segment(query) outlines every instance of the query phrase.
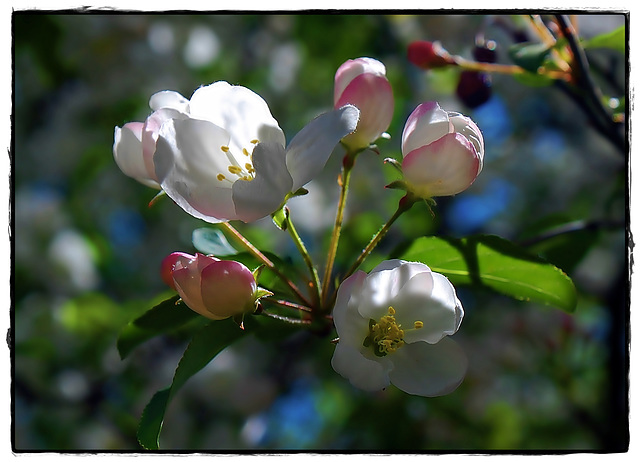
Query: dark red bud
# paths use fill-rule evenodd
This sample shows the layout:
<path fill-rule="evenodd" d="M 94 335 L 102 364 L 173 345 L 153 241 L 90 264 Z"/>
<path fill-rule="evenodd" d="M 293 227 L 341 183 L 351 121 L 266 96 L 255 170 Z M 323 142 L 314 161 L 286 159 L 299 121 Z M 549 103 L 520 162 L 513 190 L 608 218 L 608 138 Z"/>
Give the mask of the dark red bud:
<path fill-rule="evenodd" d="M 488 101 L 491 96 L 491 83 L 490 76 L 485 73 L 470 71 L 464 71 L 461 73 L 456 92 L 458 98 L 468 107 L 472 109 L 478 107 Z"/>
<path fill-rule="evenodd" d="M 484 43 L 476 45 L 473 49 L 472 53 L 475 60 L 479 62 L 494 63 L 497 61 L 496 43 L 493 41 L 488 41 Z"/>
<path fill-rule="evenodd" d="M 408 58 L 410 62 L 419 67 L 426 70 L 436 68 L 443 67 L 456 64 L 455 60 L 448 53 L 440 44 L 427 41 L 414 41 L 408 45 Z"/>

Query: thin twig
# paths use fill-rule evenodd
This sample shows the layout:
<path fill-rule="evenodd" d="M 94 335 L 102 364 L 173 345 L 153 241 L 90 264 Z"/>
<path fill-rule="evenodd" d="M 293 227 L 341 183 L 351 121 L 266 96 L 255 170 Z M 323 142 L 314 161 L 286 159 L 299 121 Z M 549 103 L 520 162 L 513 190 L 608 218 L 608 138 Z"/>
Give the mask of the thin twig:
<path fill-rule="evenodd" d="M 620 148 L 624 148 L 624 140 L 620 137 L 619 126 L 614 120 L 612 114 L 604 104 L 601 91 L 592 78 L 587 58 L 583 48 L 579 44 L 578 38 L 574 28 L 565 15 L 555 15 L 556 20 L 560 28 L 561 32 L 566 39 L 573 56 L 573 71 L 575 83 L 584 93 L 594 112 L 593 117 L 596 126 L 600 127 L 601 131 Z"/>

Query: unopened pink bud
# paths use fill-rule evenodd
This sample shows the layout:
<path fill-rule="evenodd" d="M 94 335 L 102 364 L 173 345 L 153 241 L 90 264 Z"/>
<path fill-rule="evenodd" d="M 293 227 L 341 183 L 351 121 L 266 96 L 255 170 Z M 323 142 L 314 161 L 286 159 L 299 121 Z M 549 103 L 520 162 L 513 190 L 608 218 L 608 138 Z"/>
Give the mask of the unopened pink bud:
<path fill-rule="evenodd" d="M 358 149 L 365 148 L 378 139 L 388 128 L 392 119 L 394 107 L 394 102 L 392 88 L 386 76 L 386 68 L 381 62 L 371 58 L 359 58 L 353 60 L 349 60 L 342 64 L 335 74 L 334 99 L 334 107 L 339 108 L 349 104 L 357 107 L 360 111 L 360 118 L 355 132 L 343 138 L 342 142 L 351 149 Z"/>
<path fill-rule="evenodd" d="M 164 259 L 161 266 L 161 276 L 166 283 L 177 291 L 186 305 L 193 310 L 209 319 L 218 320 L 253 311 L 255 308 L 257 284 L 253 274 L 248 268 L 239 262 L 222 260 L 201 254 L 191 255 L 179 252 L 174 252 Z"/>
<path fill-rule="evenodd" d="M 403 156 L 402 171 L 409 190 L 416 196 L 425 198 L 454 195 L 467 189 L 474 181 L 482 169 L 484 153 L 484 140 L 481 132 L 475 123 L 469 118 L 460 114 L 442 110 L 437 102 L 427 102 L 418 106 L 408 118 L 403 132 L 402 151 Z"/>

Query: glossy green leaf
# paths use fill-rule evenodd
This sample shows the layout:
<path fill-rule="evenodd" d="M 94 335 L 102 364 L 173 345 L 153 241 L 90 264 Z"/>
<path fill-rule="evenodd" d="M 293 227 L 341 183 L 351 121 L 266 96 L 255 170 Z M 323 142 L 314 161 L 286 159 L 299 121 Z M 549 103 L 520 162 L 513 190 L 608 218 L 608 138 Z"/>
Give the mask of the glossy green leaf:
<path fill-rule="evenodd" d="M 225 236 L 220 230 L 211 228 L 198 228 L 193 231 L 192 236 L 192 242 L 195 248 L 201 253 L 218 257 L 222 257 L 237 254 L 238 252 L 228 241 Z"/>
<path fill-rule="evenodd" d="M 138 441 L 144 449 L 158 449 L 160 435 L 164 421 L 166 409 L 173 397 L 188 379 L 205 367 L 219 353 L 225 348 L 246 334 L 248 330 L 255 328 L 256 323 L 249 315 L 245 323 L 245 330 L 243 330 L 231 319 L 220 321 L 213 321 L 194 335 L 183 355 L 176 369 L 172 383 L 169 387 L 159 391 L 154 395 L 143 411 L 137 432 Z"/>
<path fill-rule="evenodd" d="M 411 261 L 419 261 L 428 265 L 431 269 L 448 277 L 453 284 L 468 284 L 487 287 L 495 291 L 519 300 L 532 301 L 552 306 L 572 313 L 576 307 L 576 290 L 570 278 L 561 270 L 553 265 L 504 239 L 496 236 L 480 235 L 461 239 L 447 239 L 435 237 L 423 237 L 416 240 L 405 250 L 400 253 L 399 258 Z"/>
<path fill-rule="evenodd" d="M 533 73 L 536 73 L 539 67 L 543 65 L 551 49 L 551 48 L 544 44 L 538 43 L 529 43 L 525 42 L 512 45 L 509 49 L 508 53 L 513 62 L 524 69 Z"/>
<path fill-rule="evenodd" d="M 142 315 L 125 326 L 121 331 L 117 340 L 117 348 L 122 359 L 126 358 L 138 345 L 158 335 L 177 328 L 200 316 L 183 304 L 179 302 L 180 297 L 176 295 L 156 305 Z"/>
<path fill-rule="evenodd" d="M 626 35 L 625 26 L 621 26 L 613 31 L 599 35 L 583 42 L 583 46 L 585 49 L 606 48 L 612 49 L 625 54 L 626 48 Z"/>

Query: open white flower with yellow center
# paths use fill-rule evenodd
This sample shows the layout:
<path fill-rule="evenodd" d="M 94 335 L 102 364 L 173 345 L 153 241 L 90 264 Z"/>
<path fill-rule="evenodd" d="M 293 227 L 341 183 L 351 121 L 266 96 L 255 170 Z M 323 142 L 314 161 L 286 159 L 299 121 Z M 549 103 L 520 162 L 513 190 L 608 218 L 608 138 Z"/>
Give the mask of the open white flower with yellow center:
<path fill-rule="evenodd" d="M 164 121 L 160 129 L 153 158 L 157 180 L 166 194 L 191 215 L 212 223 L 237 219 L 248 222 L 267 216 L 282 205 L 287 195 L 308 183 L 324 166 L 334 148 L 341 138 L 354 131 L 358 123 L 359 111 L 353 106 L 346 106 L 321 115 L 306 126 L 285 146 L 285 135 L 272 115 L 266 102 L 258 95 L 247 88 L 220 81 L 196 90 L 183 111 L 185 115 Z M 175 92 L 163 92 L 164 98 L 169 98 Z"/>
<path fill-rule="evenodd" d="M 452 392 L 461 382 L 466 372 L 467 358 L 461 347 L 454 340 L 447 338 L 458 330 L 464 314 L 463 308 L 450 281 L 443 275 L 433 272 L 425 264 L 394 260 L 389 260 L 381 263 L 368 274 L 362 271 L 356 272 L 341 284 L 333 313 L 334 321 L 339 339 L 332 360 L 333 369 L 357 387 L 369 391 L 383 390 L 391 383 L 406 393 L 423 396 L 438 396 Z"/>

